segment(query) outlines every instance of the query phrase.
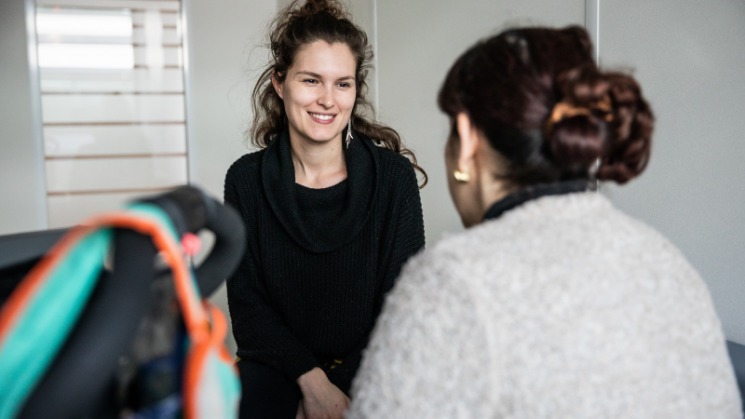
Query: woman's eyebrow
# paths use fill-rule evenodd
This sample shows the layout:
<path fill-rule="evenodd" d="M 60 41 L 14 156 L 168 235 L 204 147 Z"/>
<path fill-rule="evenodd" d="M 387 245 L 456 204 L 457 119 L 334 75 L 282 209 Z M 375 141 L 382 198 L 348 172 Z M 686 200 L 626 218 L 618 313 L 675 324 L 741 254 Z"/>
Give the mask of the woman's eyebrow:
<path fill-rule="evenodd" d="M 307 76 L 319 79 L 323 79 L 323 78 L 320 74 L 310 71 L 298 71 L 295 76 Z M 336 81 L 356 80 L 354 76 L 349 75 L 347 76 L 343 76 L 337 79 Z"/>
<path fill-rule="evenodd" d="M 299 71 L 295 74 L 298 76 L 308 76 L 321 79 L 322 77 L 321 75 L 313 72 L 307 71 Z"/>

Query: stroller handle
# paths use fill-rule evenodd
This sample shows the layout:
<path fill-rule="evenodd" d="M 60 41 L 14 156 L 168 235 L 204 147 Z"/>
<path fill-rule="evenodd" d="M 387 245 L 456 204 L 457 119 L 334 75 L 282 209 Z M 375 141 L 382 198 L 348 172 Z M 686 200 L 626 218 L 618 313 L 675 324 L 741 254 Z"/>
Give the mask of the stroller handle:
<path fill-rule="evenodd" d="M 215 242 L 208 257 L 195 270 L 200 293 L 205 297 L 209 296 L 222 284 L 223 280 L 235 270 L 239 264 L 245 250 L 246 242 L 244 231 L 244 225 L 237 211 L 231 207 L 221 204 L 198 188 L 193 186 L 183 186 L 161 195 L 137 201 L 157 205 L 169 215 L 180 236 L 186 233 L 196 233 L 203 229 L 211 230 L 215 236 Z"/>

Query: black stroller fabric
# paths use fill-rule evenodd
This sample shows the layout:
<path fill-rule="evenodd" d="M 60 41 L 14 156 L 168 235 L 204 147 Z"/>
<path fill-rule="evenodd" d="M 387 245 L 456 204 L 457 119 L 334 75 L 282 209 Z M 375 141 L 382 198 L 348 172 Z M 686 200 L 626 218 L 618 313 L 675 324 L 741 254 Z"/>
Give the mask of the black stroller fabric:
<path fill-rule="evenodd" d="M 89 296 L 75 307 L 80 311 L 59 348 L 23 391 L 13 391 L 19 380 L 0 380 L 0 418 L 25 417 L 206 417 L 235 417 L 237 406 L 236 377 L 232 361 L 225 351 L 223 338 L 227 327 L 219 310 L 210 307 L 198 296 L 211 294 L 238 264 L 245 246 L 244 228 L 237 213 L 192 187 L 184 187 L 163 195 L 138 202 L 122 213 L 102 215 L 93 220 L 94 226 L 86 225 L 54 233 L 63 236 L 52 252 L 40 261 L 33 251 L 18 257 L 14 264 L 0 265 L 3 305 L 0 314 L 0 376 L 8 376 L 5 372 L 32 370 L 38 362 L 29 362 L 30 369 L 12 362 L 20 354 L 35 359 L 14 346 L 33 330 L 13 328 L 23 317 L 21 308 L 31 306 L 30 279 L 47 264 L 63 264 L 65 257 L 92 258 L 81 247 L 85 240 L 94 240 L 87 248 L 106 255 L 105 268 L 94 274 Z M 193 271 L 184 262 L 178 241 L 204 229 L 214 232 L 215 242 L 207 259 Z M 82 237 L 73 245 L 63 246 L 74 235 Z M 114 250 L 98 249 L 98 243 L 108 243 Z M 168 256 L 156 264 L 158 253 Z M 32 271 L 19 282 L 19 278 L 31 267 Z M 41 355 L 46 348 L 37 348 Z M 174 272 L 173 278 L 165 268 Z"/>

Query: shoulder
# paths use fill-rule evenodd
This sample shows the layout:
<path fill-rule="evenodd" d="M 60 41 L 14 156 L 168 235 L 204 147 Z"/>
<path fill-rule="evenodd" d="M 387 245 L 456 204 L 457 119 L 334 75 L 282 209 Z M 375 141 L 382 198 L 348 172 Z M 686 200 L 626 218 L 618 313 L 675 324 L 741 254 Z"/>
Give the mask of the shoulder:
<path fill-rule="evenodd" d="M 224 201 L 241 210 L 247 205 L 253 205 L 247 203 L 249 199 L 254 200 L 259 199 L 255 197 L 260 189 L 260 173 L 262 157 L 264 154 L 264 150 L 255 152 L 249 153 L 244 155 L 231 164 L 225 176 L 224 183 Z"/>
<path fill-rule="evenodd" d="M 453 291 L 460 290 L 465 290 L 478 285 L 474 283 L 475 273 L 481 270 L 480 266 L 489 263 L 490 258 L 481 258 L 481 251 L 478 255 L 474 253 L 474 249 L 483 249 L 492 247 L 496 244 L 491 240 L 491 234 L 479 234 L 478 230 L 472 228 L 456 233 L 447 233 L 431 246 L 418 254 L 409 261 L 403 269 L 402 273 L 408 273 L 410 277 L 415 277 L 416 287 Z"/>
<path fill-rule="evenodd" d="M 262 157 L 265 151 L 261 150 L 257 151 L 245 154 L 232 163 L 227 172 L 226 177 L 226 181 L 234 181 L 240 179 L 245 179 L 248 172 L 252 174 L 259 171 L 261 166 Z"/>
<path fill-rule="evenodd" d="M 648 258 L 650 248 L 660 257 L 668 257 L 683 263 L 682 255 L 663 237 L 651 228 L 616 209 L 606 197 L 596 193 L 582 193 L 547 197 L 531 201 L 505 213 L 499 219 L 487 221 L 462 231 L 445 235 L 427 250 L 418 263 L 425 269 L 446 269 L 477 287 L 484 285 L 495 289 L 512 286 L 508 278 L 523 278 L 543 273 L 550 274 L 557 269 L 565 269 L 567 260 L 585 260 L 589 263 L 600 263 L 591 255 L 602 255 L 603 262 L 611 259 L 619 263 L 637 265 L 640 259 Z M 480 282 L 489 280 L 488 286 Z"/>
<path fill-rule="evenodd" d="M 392 305 L 399 304 L 414 310 L 426 306 L 439 307 L 440 314 L 451 316 L 453 312 L 470 307 L 470 291 L 473 285 L 471 273 L 474 267 L 467 249 L 478 244 L 468 238 L 471 234 L 467 231 L 458 235 L 442 239 L 433 246 L 422 251 L 413 256 L 407 261 L 402 269 L 400 276 L 389 298 Z M 418 304 L 410 305 L 412 300 L 417 300 Z M 454 304 L 455 300 L 467 303 L 461 304 Z"/>
<path fill-rule="evenodd" d="M 414 170 L 412 162 L 406 157 L 388 148 L 372 144 L 378 154 L 383 172 L 396 175 L 407 174 L 414 174 Z"/>
<path fill-rule="evenodd" d="M 698 273 L 677 247 L 655 229 L 615 208 L 608 198 L 598 193 L 590 192 L 540 198 L 527 203 L 505 213 L 499 219 L 487 221 L 464 231 L 444 237 L 430 248 L 427 260 L 421 262 L 422 266 L 446 265 L 473 288 L 489 289 L 493 297 L 512 295 L 519 291 L 520 297 L 501 300 L 501 306 L 508 307 L 534 295 L 529 288 L 535 284 L 537 291 L 545 283 L 560 284 L 565 288 L 589 289 L 583 278 L 596 277 L 591 286 L 607 285 L 608 291 L 620 287 L 644 289 L 653 288 L 668 280 L 676 283 L 679 287 L 702 297 L 709 297 L 705 284 Z M 526 285 L 518 291 L 514 286 L 517 282 Z M 603 272 L 602 281 L 597 277 L 596 272 Z"/>
<path fill-rule="evenodd" d="M 418 190 L 418 183 L 412 162 L 406 157 L 392 150 L 385 147 L 375 145 L 371 140 L 365 138 L 371 150 L 375 155 L 377 170 L 377 177 L 380 184 L 386 191 L 398 191 L 404 193 L 411 193 L 415 190 Z"/>
<path fill-rule="evenodd" d="M 386 297 L 383 309 L 378 319 L 355 383 L 349 417 L 457 417 L 469 412 L 468 416 L 479 417 L 494 416 L 482 410 L 483 400 L 489 399 L 490 375 L 482 373 L 489 363 L 485 325 L 473 298 L 474 291 L 464 279 L 457 260 L 440 257 L 453 255 L 440 249 L 433 251 L 426 250 L 410 259 L 393 289 Z"/>
<path fill-rule="evenodd" d="M 384 169 L 402 172 L 411 171 L 413 174 L 413 166 L 408 158 L 395 151 L 383 146 L 377 145 L 375 141 L 369 137 L 361 133 L 355 132 L 356 137 L 360 138 L 375 155 L 378 162 Z"/>
<path fill-rule="evenodd" d="M 377 335 L 376 341 L 370 345 L 372 350 L 383 341 L 402 338 L 401 344 L 418 353 L 437 347 L 438 358 L 451 349 L 441 346 L 462 333 L 470 334 L 472 340 L 475 334 L 473 328 L 479 329 L 483 327 L 476 315 L 478 302 L 473 296 L 480 291 L 470 278 L 469 269 L 465 269 L 457 250 L 449 247 L 436 247 L 432 249 L 426 249 L 413 256 L 405 263 L 400 275 L 392 289 L 386 296 L 383 309 L 376 325 Z"/>

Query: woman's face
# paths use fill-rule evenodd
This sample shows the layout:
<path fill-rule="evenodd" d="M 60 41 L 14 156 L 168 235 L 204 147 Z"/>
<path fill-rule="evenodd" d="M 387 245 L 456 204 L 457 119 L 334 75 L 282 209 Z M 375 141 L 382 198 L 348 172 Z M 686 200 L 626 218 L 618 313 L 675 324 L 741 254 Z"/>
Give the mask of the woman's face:
<path fill-rule="evenodd" d="M 281 82 L 273 78 L 273 85 L 278 94 L 282 98 L 289 123 L 290 136 L 293 141 L 316 143 L 326 143 L 336 141 L 341 145 L 341 133 L 348 122 L 356 100 L 356 61 L 349 47 L 343 43 L 329 43 L 319 40 L 304 46 L 297 52 L 293 64 L 288 68 L 285 80 Z"/>

